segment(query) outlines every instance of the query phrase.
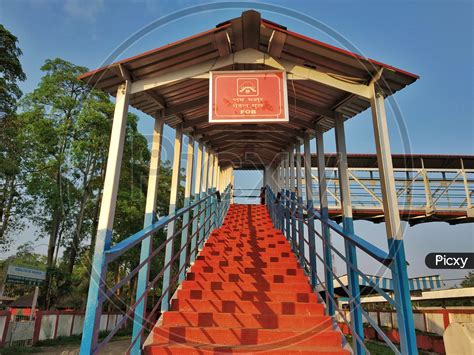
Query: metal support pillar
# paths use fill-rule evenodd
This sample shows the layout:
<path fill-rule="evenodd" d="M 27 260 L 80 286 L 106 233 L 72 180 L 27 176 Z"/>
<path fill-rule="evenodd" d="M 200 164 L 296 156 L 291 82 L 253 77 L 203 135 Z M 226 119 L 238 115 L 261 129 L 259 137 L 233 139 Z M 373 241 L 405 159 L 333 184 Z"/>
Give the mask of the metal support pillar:
<path fill-rule="evenodd" d="M 324 241 L 323 246 L 325 270 L 326 298 L 327 311 L 330 316 L 334 316 L 335 312 L 333 276 L 332 277 L 333 265 L 332 261 L 331 240 L 330 231 L 328 226 L 325 222 L 329 219 L 327 191 L 327 184 L 325 170 L 324 141 L 323 140 L 323 131 L 318 127 L 316 131 L 317 154 L 318 166 L 318 174 L 321 218 L 322 218 L 321 224 L 322 236 Z"/>
<path fill-rule="evenodd" d="M 191 195 L 192 181 L 194 177 L 193 171 L 194 159 L 194 139 L 188 136 L 186 169 L 185 182 L 184 203 L 184 207 L 190 206 L 191 201 Z M 189 211 L 184 213 L 182 221 L 182 229 L 180 249 L 188 242 L 189 226 L 187 226 L 189 222 Z M 186 263 L 188 247 L 187 247 L 181 251 L 179 268 L 180 272 L 178 282 L 180 283 L 184 280 L 186 271 L 184 267 L 185 263 Z"/>
<path fill-rule="evenodd" d="M 215 157 L 214 153 L 210 151 L 209 154 L 208 172 L 207 179 L 207 186 L 206 193 L 211 194 L 213 190 L 213 181 L 214 165 Z M 207 240 L 211 228 L 212 222 L 212 217 L 211 219 L 212 213 L 213 199 L 212 197 L 207 200 L 206 205 L 206 216 L 205 233 L 205 237 L 204 241 Z"/>
<path fill-rule="evenodd" d="M 182 146 L 182 128 L 177 126 L 174 144 L 174 149 L 171 184 L 170 191 L 170 198 L 169 211 L 168 215 L 171 215 L 175 213 L 179 186 L 180 184 L 180 169 Z M 170 281 L 172 265 L 170 264 L 165 270 L 163 276 L 163 283 L 162 290 L 163 296 L 161 306 L 161 311 L 166 311 L 169 309 L 170 287 L 171 289 Z M 164 265 L 167 265 L 171 261 L 173 253 L 173 247 L 174 241 L 172 240 L 166 244 L 165 253 Z M 167 230 L 167 240 L 174 239 L 175 227 L 175 220 L 169 223 Z"/>
<path fill-rule="evenodd" d="M 203 165 L 203 170 L 201 182 L 201 198 L 203 198 L 207 195 L 208 183 L 208 178 L 210 158 L 210 153 L 208 147 L 205 147 Z M 200 250 L 204 242 L 205 236 L 205 231 L 206 219 L 208 215 L 208 203 L 207 201 L 203 203 L 201 208 L 203 209 L 200 216 L 200 226 L 199 237 L 198 242 L 199 240 L 198 246 Z"/>
<path fill-rule="evenodd" d="M 394 286 L 395 301 L 399 305 L 397 311 L 398 328 L 400 333 L 400 338 L 401 352 L 404 354 L 417 354 L 416 338 L 413 317 L 410 294 L 405 254 L 400 221 L 399 209 L 394 176 L 387 123 L 383 96 L 375 91 L 374 83 L 371 86 L 372 96 L 370 100 L 373 122 L 375 141 L 383 201 L 383 206 L 389 249 L 389 253 L 393 260 L 391 267 Z"/>
<path fill-rule="evenodd" d="M 301 167 L 302 169 L 301 160 L 301 145 L 299 142 L 295 147 L 296 155 L 295 153 L 296 161 L 296 195 L 297 205 L 298 229 L 298 239 L 299 261 L 301 266 L 304 267 L 305 259 L 305 250 L 304 233 L 303 210 L 302 188 L 302 184 Z"/>
<path fill-rule="evenodd" d="M 202 167 L 203 159 L 203 144 L 199 141 L 196 160 L 196 169 L 194 185 L 194 200 L 196 201 L 200 199 L 201 195 L 201 184 L 203 171 Z M 193 210 L 193 217 L 192 232 L 190 246 L 191 253 L 190 258 L 190 263 L 193 263 L 195 260 L 197 252 L 196 247 L 196 241 L 198 237 L 199 224 L 200 224 L 198 216 L 200 212 L 199 206 L 196 206 Z"/>
<path fill-rule="evenodd" d="M 460 163 L 461 161 L 461 174 L 463 179 L 463 183 L 466 196 L 466 209 L 467 209 L 466 213 L 468 217 L 474 217 L 474 209 L 471 202 L 471 193 L 469 189 L 466 172 L 464 166 L 464 162 L 462 158 L 461 157 Z"/>
<path fill-rule="evenodd" d="M 231 196 L 231 204 L 235 203 L 234 202 L 234 197 L 233 193 L 234 187 L 235 178 L 234 173 L 234 169 L 235 168 L 231 167 L 230 177 L 231 191 L 230 190 Z"/>
<path fill-rule="evenodd" d="M 353 330 L 361 340 L 359 342 L 354 335 L 352 336 L 353 342 L 353 349 L 355 349 L 357 354 L 364 354 L 365 350 L 360 342 L 364 340 L 364 332 L 361 308 L 362 308 L 360 297 L 359 274 L 357 270 L 357 258 L 355 245 L 349 240 L 345 238 L 345 255 L 349 263 L 346 263 L 347 267 L 347 272 L 349 284 L 349 290 L 351 294 L 350 303 L 351 321 Z M 354 234 L 354 228 L 349 179 L 346 143 L 345 140 L 344 121 L 342 117 L 335 119 L 336 148 L 338 156 L 338 163 L 340 194 L 343 212 L 343 229 L 346 234 Z"/>
<path fill-rule="evenodd" d="M 307 218 L 308 222 L 308 252 L 310 265 L 311 275 L 311 284 L 314 288 L 317 284 L 317 260 L 316 256 L 314 220 L 313 205 L 312 175 L 311 168 L 311 155 L 310 142 L 311 138 L 309 134 L 306 134 L 304 138 L 304 157 L 305 179 L 305 183 L 306 201 L 308 210 L 308 214 Z"/>
<path fill-rule="evenodd" d="M 215 229 L 217 227 L 218 219 L 217 215 L 218 213 L 218 205 L 217 198 L 214 194 L 211 199 L 211 208 L 212 206 L 211 212 L 213 212 L 212 224 L 211 224 L 209 232 L 210 233 L 212 225 L 213 224 Z M 217 180 L 219 169 L 218 157 L 216 153 L 214 153 L 214 163 L 213 170 L 212 189 L 212 193 L 216 192 L 217 188 Z"/>
<path fill-rule="evenodd" d="M 80 353 L 84 355 L 92 353 L 95 349 L 98 340 L 100 320 L 102 309 L 102 299 L 103 295 L 101 291 L 105 285 L 106 272 L 107 268 L 105 261 L 105 251 L 109 249 L 111 241 L 117 194 L 119 183 L 126 127 L 131 86 L 131 82 L 127 80 L 124 84 L 120 85 L 117 91 L 115 108 L 112 127 L 102 199 L 97 231 L 89 288 Z"/>
<path fill-rule="evenodd" d="M 152 145 L 150 161 L 150 165 L 147 189 L 146 205 L 145 209 L 144 228 L 148 227 L 156 221 L 157 196 L 158 192 L 161 158 L 161 152 L 164 120 L 160 117 L 155 119 Z M 141 332 L 146 314 L 147 295 L 145 296 L 136 307 L 133 320 L 133 331 L 132 338 L 141 337 L 135 343 L 130 352 L 134 354 L 139 354 L 142 342 L 141 336 Z M 136 295 L 136 299 L 140 298 L 142 294 L 146 293 L 149 277 L 149 270 L 151 263 L 150 261 L 140 269 L 138 276 Z M 152 250 L 152 235 L 141 242 L 140 263 L 149 258 Z"/>
<path fill-rule="evenodd" d="M 289 151 L 289 186 L 288 188 L 290 192 L 290 202 L 289 206 L 290 208 L 291 214 L 289 219 L 291 224 L 291 234 L 292 248 L 294 251 L 297 250 L 297 238 L 296 233 L 297 235 L 296 220 L 296 210 L 295 177 L 295 161 L 294 146 L 292 145 Z"/>
<path fill-rule="evenodd" d="M 283 161 L 280 161 L 280 162 L 277 168 L 278 175 L 277 176 L 277 188 L 275 191 L 275 193 L 280 192 L 283 187 Z"/>
<path fill-rule="evenodd" d="M 290 178 L 289 185 L 289 190 L 294 192 L 295 190 L 296 185 L 295 184 L 295 155 L 294 151 L 295 147 L 292 145 L 289 151 L 289 180 Z"/>
<path fill-rule="evenodd" d="M 426 215 L 431 215 L 434 211 L 434 207 L 431 190 L 430 185 L 430 183 L 427 172 L 424 166 L 424 162 L 422 158 L 421 157 L 421 162 L 422 166 L 421 173 L 423 179 L 423 183 L 424 187 L 426 204 L 425 205 L 425 211 Z"/>

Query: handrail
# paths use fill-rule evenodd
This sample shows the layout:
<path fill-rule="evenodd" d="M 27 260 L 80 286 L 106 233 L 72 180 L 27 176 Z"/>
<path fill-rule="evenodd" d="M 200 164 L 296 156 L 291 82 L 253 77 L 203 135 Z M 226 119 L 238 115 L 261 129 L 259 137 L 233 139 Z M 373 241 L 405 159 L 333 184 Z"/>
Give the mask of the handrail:
<path fill-rule="evenodd" d="M 270 187 L 267 187 L 267 207 L 276 228 L 280 229 L 292 245 L 292 249 L 298 257 L 303 268 L 307 271 L 314 289 L 318 285 L 325 285 L 323 288 L 326 294 L 327 311 L 329 315 L 333 316 L 337 313 L 341 315 L 344 322 L 348 324 L 354 339 L 353 345 L 357 353 L 367 352 L 363 339 L 364 335 L 362 324 L 362 318 L 366 319 L 394 353 L 401 354 L 396 346 L 363 308 L 360 302 L 359 277 L 366 281 L 376 292 L 383 296 L 396 311 L 399 317 L 404 317 L 404 311 L 398 288 L 394 286 L 394 298 L 390 296 L 374 281 L 358 268 L 355 256 L 357 248 L 376 260 L 389 269 L 395 282 L 401 283 L 399 272 L 400 265 L 405 265 L 390 248 L 389 252 L 384 251 L 355 234 L 350 226 L 343 228 L 330 218 L 314 208 L 311 201 L 306 205 L 302 204 L 302 199 L 287 190 L 282 190 L 277 199 Z M 333 287 L 335 281 L 347 294 L 351 299 L 349 303 L 351 311 L 351 321 L 356 323 L 349 324 L 348 319 L 341 312 L 338 306 Z M 332 269 L 331 253 L 335 253 L 346 264 L 348 276 L 348 286 L 345 285 Z M 345 240 L 345 255 L 332 244 L 329 233 L 330 229 Z M 315 244 L 316 234 L 323 242 L 324 258 L 316 251 Z M 325 284 L 321 281 L 316 269 L 317 259 L 323 264 Z M 314 220 L 320 220 L 322 233 L 314 229 Z M 304 226 L 306 226 L 308 239 L 304 235 Z M 309 251 L 309 261 L 305 254 L 305 251 Z M 406 318 L 402 318 L 404 322 Z"/>
<path fill-rule="evenodd" d="M 362 238 L 353 233 L 346 233 L 337 223 L 330 219 L 322 217 L 319 211 L 313 208 L 309 209 L 305 204 L 299 204 L 303 209 L 314 214 L 314 217 L 324 223 L 341 236 L 345 239 L 350 240 L 354 245 L 362 250 L 371 256 L 378 261 L 385 265 L 389 265 L 393 260 L 388 253 L 380 249 L 374 245 L 366 241 Z M 281 194 L 281 198 L 286 200 L 291 201 L 290 197 L 285 196 L 285 194 Z M 292 213 L 291 209 L 287 208 L 284 204 L 280 204 L 284 207 L 283 208 L 287 209 L 290 214 Z"/>
<path fill-rule="evenodd" d="M 167 226 L 171 224 L 175 225 L 179 218 L 182 222 L 176 230 L 146 255 L 142 255 L 138 264 L 120 280 L 110 287 L 105 282 L 98 282 L 99 293 L 97 297 L 98 307 L 92 310 L 96 316 L 101 314 L 103 301 L 114 295 L 116 291 L 128 283 L 133 278 L 138 276 L 138 282 L 144 282 L 144 288 L 137 290 L 134 304 L 128 307 L 123 316 L 101 342 L 93 339 L 91 353 L 95 354 L 100 351 L 117 332 L 127 320 L 132 319 L 133 312 L 134 330 L 130 347 L 134 346 L 141 338 L 147 328 L 147 323 L 141 324 L 142 320 L 149 320 L 155 315 L 160 303 L 169 301 L 169 296 L 180 282 L 179 275 L 187 268 L 202 244 L 209 236 L 213 229 L 218 227 L 222 224 L 224 216 L 230 204 L 232 188 L 229 184 L 221 194 L 213 188 L 209 189 L 207 193 L 196 195 L 193 203 L 181 208 L 171 215 L 162 217 L 155 222 L 105 250 L 103 255 L 104 259 L 102 274 L 106 275 L 108 264 L 115 260 L 128 251 Z M 145 280 L 140 279 L 140 273 L 145 266 L 150 264 L 153 259 L 164 252 L 165 258 L 164 264 L 159 272 L 150 279 L 148 273 Z M 142 308 L 148 294 L 153 289 L 160 279 L 164 280 L 160 298 L 154 306 L 152 311 L 145 316 L 146 305 Z M 187 227 L 186 238 L 181 237 L 178 249 L 169 248 L 169 243 L 174 243 L 178 236 L 182 234 Z M 184 261 L 181 265 L 178 272 L 175 276 L 171 266 L 179 259 Z M 92 326 L 97 335 L 98 323 L 93 321 Z M 170 278 L 165 281 L 165 273 L 173 273 Z M 138 323 L 139 322 L 139 332 L 135 329 Z M 188 214 L 188 218 L 184 217 Z"/>
<path fill-rule="evenodd" d="M 174 214 L 160 218 L 159 220 L 129 237 L 121 241 L 113 246 L 105 252 L 107 262 L 109 263 L 114 260 L 125 252 L 139 243 L 149 236 L 155 233 L 165 226 L 183 215 L 187 212 L 194 208 L 203 203 L 212 196 L 216 194 L 216 192 L 214 192 L 197 201 L 192 204 L 177 210 Z"/>

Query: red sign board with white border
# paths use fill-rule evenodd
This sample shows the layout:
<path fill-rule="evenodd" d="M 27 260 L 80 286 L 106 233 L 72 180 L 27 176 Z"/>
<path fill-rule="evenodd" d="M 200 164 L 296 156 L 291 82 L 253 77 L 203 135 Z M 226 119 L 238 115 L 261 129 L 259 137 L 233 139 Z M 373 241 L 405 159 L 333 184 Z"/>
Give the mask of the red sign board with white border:
<path fill-rule="evenodd" d="M 289 122 L 286 72 L 274 70 L 266 70 L 264 71 L 218 71 L 210 72 L 210 82 L 209 123 L 244 123 Z"/>

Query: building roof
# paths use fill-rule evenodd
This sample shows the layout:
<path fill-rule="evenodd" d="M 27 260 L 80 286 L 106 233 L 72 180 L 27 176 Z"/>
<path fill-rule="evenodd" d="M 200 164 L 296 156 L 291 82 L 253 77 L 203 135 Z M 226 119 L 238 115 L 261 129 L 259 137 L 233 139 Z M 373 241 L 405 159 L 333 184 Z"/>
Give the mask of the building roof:
<path fill-rule="evenodd" d="M 89 72 L 80 77 L 90 85 L 114 95 L 125 77 L 130 77 L 132 81 L 136 81 L 168 76 L 188 68 L 202 68 L 204 73 L 212 70 L 217 60 L 224 59 L 229 61 L 227 66 L 221 66 L 218 70 L 272 69 L 264 62 L 240 63 L 235 61 L 236 54 L 249 50 L 267 55 L 278 60 L 320 72 L 349 83 L 365 86 L 381 72 L 381 76 L 377 83 L 379 89 L 387 97 L 417 80 L 417 75 L 290 31 L 286 27 L 261 18 L 257 11 L 246 11 L 240 17 L 218 24 L 215 28 Z M 247 159 L 262 166 L 271 163 L 277 153 L 286 149 L 306 132 L 313 132 L 317 123 L 324 131 L 333 128 L 335 113 L 347 120 L 370 107 L 368 99 L 310 80 L 288 80 L 288 96 L 290 121 L 286 123 L 257 125 L 253 124 L 229 125 L 208 123 L 209 81 L 204 75 L 176 81 L 144 91 L 133 93 L 130 102 L 131 106 L 154 117 L 164 117 L 166 123 L 174 128 L 180 125 L 185 133 L 192 135 L 218 153 L 222 166 L 227 162 L 240 167 Z M 223 146 L 222 141 L 233 143 Z M 257 158 L 251 153 L 259 154 Z"/>
<path fill-rule="evenodd" d="M 31 308 L 33 300 L 34 294 L 32 293 L 28 294 L 26 294 L 18 298 L 12 302 L 8 305 L 11 308 Z"/>

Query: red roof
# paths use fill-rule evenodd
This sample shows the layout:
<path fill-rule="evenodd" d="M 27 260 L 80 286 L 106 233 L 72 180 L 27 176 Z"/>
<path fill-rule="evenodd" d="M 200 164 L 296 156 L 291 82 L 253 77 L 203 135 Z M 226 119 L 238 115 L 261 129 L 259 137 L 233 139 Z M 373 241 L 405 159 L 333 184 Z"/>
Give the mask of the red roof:
<path fill-rule="evenodd" d="M 222 23 L 215 28 L 84 74 L 81 79 L 93 86 L 114 95 L 123 80 L 119 65 L 129 73 L 133 81 L 159 77 L 166 74 L 205 63 L 211 63 L 225 57 L 231 58 L 234 53 L 250 48 L 267 54 L 276 59 L 311 68 L 335 77 L 365 85 L 383 68 L 382 75 L 376 84 L 385 96 L 391 95 L 417 80 L 417 75 L 290 31 L 282 26 L 261 18 L 257 11 L 245 11 L 242 16 Z M 370 104 L 367 99 L 311 80 L 288 80 L 288 98 L 290 121 L 284 124 L 246 125 L 209 125 L 208 118 L 209 82 L 206 78 L 198 79 L 194 78 L 177 81 L 145 91 L 135 93 L 131 96 L 130 105 L 154 117 L 164 117 L 166 123 L 172 127 L 181 126 L 184 132 L 205 143 L 218 153 L 221 161 L 226 160 L 234 164 L 236 159 L 242 163 L 249 148 L 248 139 L 255 139 L 265 131 L 267 143 L 253 144 L 265 163 L 269 163 L 276 153 L 295 143 L 307 132 L 314 132 L 317 123 L 324 131 L 333 128 L 334 114 L 339 114 L 348 119 L 369 108 Z M 266 64 L 233 64 L 218 70 L 255 70 L 270 69 Z M 218 139 L 222 139 L 223 133 L 237 144 L 221 149 Z"/>

